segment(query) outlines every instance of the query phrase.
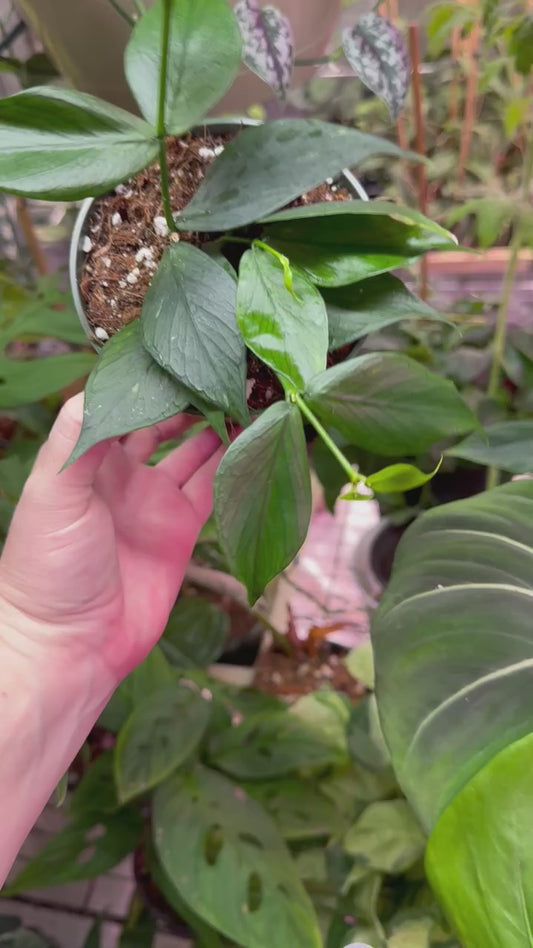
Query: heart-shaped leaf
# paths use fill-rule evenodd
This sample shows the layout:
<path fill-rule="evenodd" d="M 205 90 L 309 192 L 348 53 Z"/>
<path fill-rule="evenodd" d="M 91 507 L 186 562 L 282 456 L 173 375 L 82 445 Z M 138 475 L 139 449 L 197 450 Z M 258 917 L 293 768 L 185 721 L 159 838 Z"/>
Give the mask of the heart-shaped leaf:
<path fill-rule="evenodd" d="M 420 453 L 440 439 L 471 430 L 477 425 L 476 418 L 462 399 L 452 383 L 431 372 L 412 359 L 396 353 L 372 353 L 348 361 L 329 369 L 316 378 L 310 385 L 306 399 L 312 409 L 325 424 L 334 428 L 351 442 L 376 453 L 388 456 Z"/>
<path fill-rule="evenodd" d="M 241 37 L 235 17 L 226 0 L 174 0 L 171 4 L 165 112 L 165 129 L 170 134 L 179 135 L 201 120 L 230 87 L 238 72 L 242 51 Z M 157 119 L 164 7 L 164 0 L 157 0 L 144 14 L 133 30 L 125 55 L 125 69 L 128 82 L 144 116 L 155 126 Z"/>
<path fill-rule="evenodd" d="M 278 8 L 269 5 L 262 8 L 258 0 L 240 0 L 233 9 L 240 27 L 244 46 L 244 60 L 247 66 L 273 89 L 279 97 L 283 98 L 290 85 L 294 61 L 294 44 L 290 21 Z"/>
<path fill-rule="evenodd" d="M 230 623 L 227 613 L 204 598 L 199 596 L 180 599 L 172 611 L 163 637 L 160 641 L 160 647 L 171 663 L 183 669 L 205 667 L 215 661 L 222 653 L 228 637 Z"/>
<path fill-rule="evenodd" d="M 389 326 L 409 320 L 445 321 L 445 317 L 410 292 L 399 279 L 388 272 L 354 284 L 336 288 L 323 288 L 322 293 L 325 300 L 328 315 L 329 335 L 329 350 L 335 350 Z"/>
<path fill-rule="evenodd" d="M 198 768 L 189 774 L 177 774 L 156 790 L 153 817 L 155 846 L 163 867 L 181 896 L 194 911 L 215 928 L 245 948 L 263 948 L 272 942 L 274 931 L 276 944 L 300 948 L 320 948 L 322 941 L 312 905 L 298 877 L 298 873 L 275 824 L 263 808 L 227 779 L 208 769 Z"/>
<path fill-rule="evenodd" d="M 312 119 L 278 119 L 261 126 L 249 127 L 241 131 L 210 166 L 202 184 L 189 204 L 177 219 L 177 225 L 181 230 L 223 231 L 252 223 L 289 203 L 310 189 L 337 175 L 346 167 L 353 167 L 372 155 L 386 155 L 421 160 L 417 154 L 403 151 L 387 140 L 361 133 L 353 129 Z"/>
<path fill-rule="evenodd" d="M 190 756 L 202 738 L 208 723 L 210 712 L 209 704 L 194 687 L 175 681 L 170 685 L 142 702 L 125 723 L 118 736 L 115 752 L 115 774 L 120 799 L 125 802 L 154 787 L 170 776 L 176 768 Z"/>
<path fill-rule="evenodd" d="M 83 424 L 79 438 L 69 461 L 74 461 L 94 445 L 107 438 L 118 437 L 141 428 L 147 427 L 182 412 L 189 405 L 189 397 L 186 391 L 154 361 L 142 345 L 140 320 L 134 320 L 106 343 L 86 385 Z"/>
<path fill-rule="evenodd" d="M 394 119 L 403 111 L 409 88 L 411 73 L 410 58 L 402 35 L 396 26 L 376 13 L 370 12 L 361 16 L 355 27 L 346 29 L 343 34 L 343 45 L 346 58 L 355 73 L 369 89 L 386 102 Z"/>
<path fill-rule="evenodd" d="M 524 419 L 516 421 L 506 421 L 487 426 L 483 431 L 475 432 L 446 452 L 448 456 L 455 457 L 480 464 L 493 465 L 502 470 L 517 474 L 533 473 L 533 420 Z"/>
<path fill-rule="evenodd" d="M 250 601 L 254 602 L 268 583 L 292 561 L 305 539 L 311 514 L 311 492 L 305 440 L 301 416 L 296 406 L 283 402 L 277 402 L 269 408 L 233 442 L 223 458 L 215 479 L 215 513 L 220 541 L 233 572 L 247 587 Z"/>
<path fill-rule="evenodd" d="M 253 246 L 241 259 L 237 297 L 237 322 L 246 345 L 264 362 L 270 366 L 290 387 L 301 391 L 312 377 L 326 368 L 328 341 L 327 313 L 323 299 L 314 285 L 298 270 L 292 269 L 291 287 L 288 287 L 282 264 L 271 253 Z"/>
<path fill-rule="evenodd" d="M 266 231 L 265 240 L 304 270 L 313 281 L 323 286 L 342 286 L 405 265 L 429 250 L 455 249 L 458 243 L 452 234 L 417 212 L 388 202 L 367 202 L 355 201 L 330 202 L 289 209 L 265 219 Z"/>
<path fill-rule="evenodd" d="M 157 363 L 193 392 L 244 424 L 248 422 L 245 390 L 246 374 L 245 347 L 237 326 L 235 314 L 236 300 L 236 285 L 231 276 L 206 254 L 189 243 L 184 242 L 170 246 L 165 252 L 159 267 L 145 296 L 141 318 L 144 344 Z"/>
<path fill-rule="evenodd" d="M 47 86 L 26 91 L 0 100 L 0 189 L 13 193 L 48 200 L 75 200 L 104 193 L 115 185 L 138 172 L 154 160 L 158 148 L 154 129 L 144 121 L 95 97 L 70 90 Z"/>

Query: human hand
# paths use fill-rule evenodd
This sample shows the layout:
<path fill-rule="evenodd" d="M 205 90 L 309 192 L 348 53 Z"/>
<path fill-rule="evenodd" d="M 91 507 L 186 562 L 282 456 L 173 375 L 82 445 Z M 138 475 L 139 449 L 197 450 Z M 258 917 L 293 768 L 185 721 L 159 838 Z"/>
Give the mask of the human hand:
<path fill-rule="evenodd" d="M 213 431 L 206 430 L 182 444 L 155 467 L 144 465 L 160 442 L 182 433 L 194 420 L 180 416 L 117 441 L 98 444 L 66 470 L 61 471 L 76 442 L 82 423 L 83 395 L 66 403 L 37 459 L 14 516 L 0 563 L 0 610 L 7 623 L 12 646 L 23 653 L 60 655 L 62 669 L 83 663 L 89 675 L 109 691 L 144 658 L 163 632 L 200 530 L 211 510 L 213 477 L 224 450 Z"/>

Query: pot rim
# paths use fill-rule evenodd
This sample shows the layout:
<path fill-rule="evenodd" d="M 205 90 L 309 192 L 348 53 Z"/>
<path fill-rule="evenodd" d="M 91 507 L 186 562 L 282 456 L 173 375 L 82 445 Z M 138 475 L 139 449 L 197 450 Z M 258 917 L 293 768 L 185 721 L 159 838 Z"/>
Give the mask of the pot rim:
<path fill-rule="evenodd" d="M 84 236 L 88 217 L 94 202 L 99 199 L 100 195 L 96 197 L 89 197 L 83 200 L 77 215 L 71 238 L 69 254 L 69 281 L 75 309 L 81 325 L 88 339 L 95 350 L 99 352 L 105 343 L 96 339 L 87 318 L 79 287 L 79 279 L 85 259 L 85 255 L 81 249 L 81 243 Z M 259 120 L 246 117 L 237 117 L 222 119 L 216 117 L 208 119 L 190 129 L 193 135 L 201 134 L 203 129 L 209 128 L 215 133 L 222 133 L 240 126 L 257 126 L 265 123 Z M 339 179 L 343 179 L 353 196 L 365 201 L 369 201 L 369 196 L 359 181 L 351 171 L 345 169 L 339 174 Z"/>

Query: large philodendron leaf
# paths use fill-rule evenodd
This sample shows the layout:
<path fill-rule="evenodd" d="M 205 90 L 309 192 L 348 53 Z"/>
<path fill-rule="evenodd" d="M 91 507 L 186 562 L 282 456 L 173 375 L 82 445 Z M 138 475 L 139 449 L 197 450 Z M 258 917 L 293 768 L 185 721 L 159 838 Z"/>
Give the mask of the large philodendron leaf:
<path fill-rule="evenodd" d="M 158 148 L 154 129 L 147 123 L 125 111 L 89 95 L 56 87 L 38 87 L 0 100 L 0 189 L 13 193 L 48 200 L 75 200 L 104 193 L 115 185 L 138 172 L 154 160 Z"/>
<path fill-rule="evenodd" d="M 144 345 L 157 363 L 194 393 L 244 424 L 248 421 L 245 390 L 246 373 L 245 347 L 237 326 L 235 314 L 236 300 L 236 284 L 230 275 L 210 257 L 189 243 L 171 244 L 165 252 L 159 267 L 145 296 L 141 319 Z"/>
<path fill-rule="evenodd" d="M 456 237 L 418 212 L 387 202 L 353 201 L 329 202 L 288 209 L 264 219 L 265 239 L 294 263 L 303 269 L 313 281 L 323 286 L 343 286 L 405 265 L 429 250 L 455 249 L 457 245 Z"/>
<path fill-rule="evenodd" d="M 444 317 L 434 309 L 411 293 L 397 277 L 387 273 L 346 286 L 328 289 L 324 288 L 322 292 L 327 308 L 329 331 L 329 349 L 334 350 L 356 341 L 371 333 L 377 332 L 388 326 L 410 320 L 444 321 Z"/>
<path fill-rule="evenodd" d="M 320 293 L 305 275 L 292 269 L 292 285 L 288 288 L 282 264 L 272 254 L 254 246 L 241 260 L 237 296 L 237 321 L 246 345 L 281 377 L 288 386 L 301 391 L 312 377 L 326 368 L 328 345 L 328 328 L 326 308 Z"/>
<path fill-rule="evenodd" d="M 360 17 L 355 27 L 347 28 L 343 33 L 343 46 L 346 57 L 353 70 L 369 89 L 386 102 L 393 118 L 397 118 L 405 105 L 411 77 L 411 66 L 408 52 L 402 35 L 395 25 L 377 13 L 369 12 Z"/>
<path fill-rule="evenodd" d="M 105 439 L 122 436 L 135 430 L 155 424 L 184 410 L 190 404 L 187 392 L 155 362 L 142 345 L 140 320 L 136 320 L 126 326 L 105 345 L 86 385 L 83 424 L 79 439 L 69 460 L 74 461 L 95 444 Z"/>
<path fill-rule="evenodd" d="M 294 61 L 294 45 L 291 25 L 289 19 L 275 6 L 261 6 L 260 0 L 240 0 L 235 4 L 234 12 L 240 27 L 244 45 L 243 56 L 246 65 L 273 89 L 279 97 L 283 98 L 290 85 Z"/>
<path fill-rule="evenodd" d="M 251 603 L 256 600 L 270 580 L 290 564 L 305 540 L 311 513 L 311 489 L 303 425 L 298 407 L 285 402 L 277 402 L 269 408 L 233 442 L 223 458 L 215 479 L 214 503 L 219 538 L 233 573 L 246 585 Z"/>
<path fill-rule="evenodd" d="M 201 120 L 229 88 L 237 74 L 241 60 L 242 46 L 240 32 L 234 15 L 226 0 L 172 0 L 171 5 L 165 113 L 165 127 L 168 134 L 180 135 Z M 163 0 L 156 0 L 135 26 L 125 54 L 125 69 L 128 82 L 145 118 L 155 126 L 157 119 L 164 5 Z"/>
<path fill-rule="evenodd" d="M 531 765 L 533 750 L 533 734 L 529 735 L 500 752 L 462 789 L 440 818 L 430 838 L 426 858 L 426 868 L 433 888 L 454 925 L 465 948 L 530 948 L 533 942 L 533 831 L 531 817 L 531 802 L 533 798 L 533 769 Z"/>
<path fill-rule="evenodd" d="M 201 186 L 176 222 L 181 230 L 222 231 L 250 224 L 284 206 L 308 190 L 339 174 L 346 167 L 353 167 L 372 155 L 385 155 L 420 160 L 416 154 L 403 151 L 391 142 L 342 126 L 311 119 L 278 119 L 261 126 L 247 128 L 240 132 L 208 170 Z"/>
<path fill-rule="evenodd" d="M 392 579 L 373 622 L 373 643 L 376 662 L 378 704 L 384 733 L 401 785 L 427 829 L 431 829 L 440 815 L 468 783 L 499 751 L 533 731 L 533 480 L 514 482 L 470 499 L 441 507 L 424 514 L 408 531 L 398 550 Z"/>
<path fill-rule="evenodd" d="M 175 775 L 156 791 L 153 810 L 154 842 L 161 863 L 180 896 L 204 920 L 244 948 L 264 948 L 274 940 L 276 945 L 294 948 L 320 948 L 322 942 L 312 905 L 299 879 L 297 870 L 273 820 L 262 807 L 226 778 L 206 768 L 199 768 L 189 773 Z"/>
<path fill-rule="evenodd" d="M 452 384 L 406 356 L 394 353 L 373 353 L 346 361 L 328 370 L 312 380 L 305 397 L 310 407 L 326 425 L 334 428 L 351 443 L 386 456 L 421 453 L 441 438 L 456 436 L 474 428 L 477 420 Z"/>

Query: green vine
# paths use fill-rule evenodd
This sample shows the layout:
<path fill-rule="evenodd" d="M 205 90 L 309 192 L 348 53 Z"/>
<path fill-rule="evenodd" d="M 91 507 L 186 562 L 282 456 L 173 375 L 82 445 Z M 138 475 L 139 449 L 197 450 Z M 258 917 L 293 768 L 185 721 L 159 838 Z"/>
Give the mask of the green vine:
<path fill-rule="evenodd" d="M 166 122 L 165 118 L 169 45 L 172 4 L 172 0 L 163 0 L 163 22 L 161 52 L 161 65 L 159 81 L 159 94 L 157 124 L 157 134 L 159 145 L 159 152 L 161 187 L 162 199 L 165 218 L 170 231 L 177 231 L 172 211 L 169 188 L 169 180 L 166 149 Z"/>

